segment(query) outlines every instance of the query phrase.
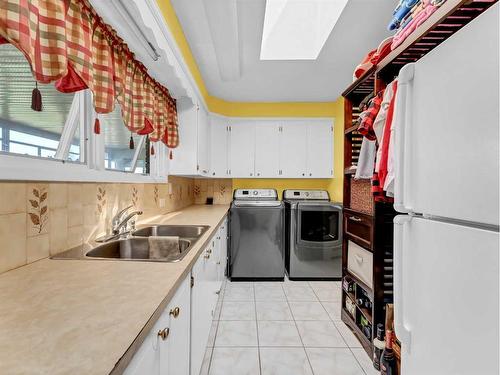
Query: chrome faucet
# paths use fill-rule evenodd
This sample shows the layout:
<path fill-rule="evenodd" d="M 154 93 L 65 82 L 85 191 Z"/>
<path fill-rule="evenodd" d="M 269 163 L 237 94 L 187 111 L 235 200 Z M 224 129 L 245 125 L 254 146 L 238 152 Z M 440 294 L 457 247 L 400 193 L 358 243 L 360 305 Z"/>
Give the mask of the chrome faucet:
<path fill-rule="evenodd" d="M 117 213 L 112 219 L 112 225 L 111 234 L 105 235 L 94 240 L 97 242 L 106 242 L 117 238 L 122 235 L 126 234 L 135 229 L 135 220 L 130 223 L 132 224 L 130 229 L 127 228 L 127 226 L 133 217 L 137 215 L 141 215 L 144 213 L 139 210 L 128 213 L 128 210 L 134 206 L 130 205 Z M 129 214 L 126 216 L 124 215 Z"/>
<path fill-rule="evenodd" d="M 122 218 L 124 213 L 128 212 L 126 211 L 131 207 L 128 207 L 117 219 L 116 221 L 113 221 L 112 233 L 114 234 L 118 234 L 122 233 L 122 229 L 126 227 L 130 220 L 137 215 L 142 215 L 143 213 L 142 211 L 138 210 L 139 211 L 134 211 L 128 214 L 126 217 Z M 135 221 L 133 221 L 133 226 L 132 230 L 134 229 L 135 225 Z"/>
<path fill-rule="evenodd" d="M 139 210 L 128 213 L 128 210 L 134 206 L 130 205 L 117 213 L 113 218 L 112 221 L 112 233 L 116 235 L 121 233 L 128 223 L 134 216 L 143 214 L 143 212 Z M 126 216 L 124 215 L 129 214 Z"/>

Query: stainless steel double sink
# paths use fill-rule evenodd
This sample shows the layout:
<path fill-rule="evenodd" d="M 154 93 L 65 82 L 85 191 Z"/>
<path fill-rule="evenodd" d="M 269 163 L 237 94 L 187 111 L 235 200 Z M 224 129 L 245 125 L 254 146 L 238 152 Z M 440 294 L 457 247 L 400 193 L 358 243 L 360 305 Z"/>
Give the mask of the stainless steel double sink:
<path fill-rule="evenodd" d="M 52 259 L 119 260 L 147 261 L 156 262 L 177 262 L 183 259 L 193 247 L 193 246 L 206 231 L 210 226 L 196 225 L 152 225 L 132 231 L 131 236 L 109 241 L 97 246 L 83 245 L 53 256 Z M 148 236 L 179 236 L 179 247 L 170 252 L 163 258 L 150 258 L 149 245 Z"/>

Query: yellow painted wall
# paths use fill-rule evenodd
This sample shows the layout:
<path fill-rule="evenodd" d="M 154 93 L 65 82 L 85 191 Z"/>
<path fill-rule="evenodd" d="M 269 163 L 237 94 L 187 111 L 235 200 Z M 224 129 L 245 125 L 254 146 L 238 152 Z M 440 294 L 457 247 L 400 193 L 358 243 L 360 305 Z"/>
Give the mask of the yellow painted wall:
<path fill-rule="evenodd" d="M 343 185 L 343 136 L 344 130 L 343 99 L 339 98 L 334 102 L 281 102 L 277 103 L 261 102 L 230 102 L 210 95 L 206 87 L 201 74 L 170 0 L 156 0 L 166 22 L 170 29 L 183 56 L 184 60 L 190 71 L 210 111 L 218 114 L 233 117 L 335 117 L 334 138 L 334 178 L 330 179 L 233 179 L 233 188 L 243 187 L 248 188 L 275 188 L 281 193 L 282 189 L 291 188 L 325 189 L 329 191 L 331 198 L 336 201 L 342 201 Z"/>

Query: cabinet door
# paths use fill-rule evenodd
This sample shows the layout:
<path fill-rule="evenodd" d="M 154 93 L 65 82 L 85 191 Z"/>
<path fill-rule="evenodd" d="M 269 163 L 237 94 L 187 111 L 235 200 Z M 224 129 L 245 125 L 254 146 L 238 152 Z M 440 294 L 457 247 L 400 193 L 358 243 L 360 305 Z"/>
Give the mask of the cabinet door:
<path fill-rule="evenodd" d="M 279 177 L 279 131 L 280 127 L 276 122 L 270 121 L 259 121 L 255 126 L 255 176 L 258 177 L 270 178 L 275 177 Z"/>
<path fill-rule="evenodd" d="M 287 121 L 283 123 L 280 140 L 280 169 L 281 173 L 280 177 L 293 178 L 299 178 L 306 177 L 307 165 L 307 122 L 303 121 Z"/>
<path fill-rule="evenodd" d="M 197 174 L 197 155 L 198 151 L 197 146 L 198 134 L 198 124 L 197 105 L 187 101 L 188 100 L 179 100 L 177 103 L 178 118 L 179 126 L 179 139 L 181 140 L 177 148 L 171 150 L 172 154 L 172 160 L 170 160 L 170 174 L 175 175 L 192 175 Z"/>
<path fill-rule="evenodd" d="M 210 129 L 208 115 L 204 108 L 199 107 L 198 112 L 198 127 L 197 148 L 197 152 L 198 156 L 197 161 L 197 165 L 198 173 L 205 176 L 208 176 L 210 169 Z"/>
<path fill-rule="evenodd" d="M 216 116 L 212 116 L 210 119 L 211 135 L 211 175 L 215 177 L 227 177 L 229 168 L 228 163 L 228 127 L 229 127 L 227 119 Z"/>
<path fill-rule="evenodd" d="M 211 259 L 211 249 L 209 245 L 202 253 L 192 269 L 193 285 L 191 292 L 191 375 L 198 375 L 200 371 L 211 327 L 214 310 L 217 299 L 215 294 L 213 277 L 214 271 L 214 263 Z"/>
<path fill-rule="evenodd" d="M 165 345 L 165 349 L 168 350 L 168 358 L 166 361 L 168 372 L 165 372 L 164 351 L 161 350 L 160 364 L 161 374 L 176 375 L 185 375 L 189 373 L 190 355 L 190 278 L 188 276 L 182 283 L 165 311 L 169 318 L 169 322 L 170 333 L 168 339 L 168 345 Z"/>
<path fill-rule="evenodd" d="M 145 374 L 158 375 L 160 374 L 160 352 L 158 346 L 157 331 L 153 328 L 149 335 L 142 344 L 123 373 L 125 375 L 141 375 Z"/>
<path fill-rule="evenodd" d="M 307 177 L 312 178 L 330 178 L 333 174 L 333 155 L 332 151 L 333 137 L 333 126 L 331 122 L 327 121 L 313 121 L 308 125 L 307 132 Z"/>
<path fill-rule="evenodd" d="M 228 231 L 227 224 L 227 217 L 219 229 L 220 253 L 218 264 L 218 278 L 222 284 L 223 280 L 224 282 L 227 263 L 227 240 L 228 242 L 227 235 Z"/>
<path fill-rule="evenodd" d="M 249 178 L 254 176 L 255 148 L 255 125 L 253 121 L 233 121 L 230 126 L 230 171 L 231 177 Z"/>

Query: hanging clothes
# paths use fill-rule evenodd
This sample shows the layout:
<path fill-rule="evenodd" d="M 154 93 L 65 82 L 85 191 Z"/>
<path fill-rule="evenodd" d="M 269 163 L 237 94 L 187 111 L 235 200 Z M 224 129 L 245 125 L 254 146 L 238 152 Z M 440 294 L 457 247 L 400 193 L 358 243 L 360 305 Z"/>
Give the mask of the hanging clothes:
<path fill-rule="evenodd" d="M 382 99 L 384 94 L 384 90 L 382 90 L 367 103 L 364 99 L 360 106 L 365 110 L 359 115 L 360 123 L 358 131 L 364 136 L 361 147 L 356 172 L 354 178 L 357 179 L 369 179 L 373 176 L 373 172 L 376 152 L 376 138 L 373 129 L 373 123 L 378 113 Z"/>
<path fill-rule="evenodd" d="M 394 110 L 395 104 L 395 100 L 397 93 L 397 82 L 396 80 L 392 82 L 394 94 L 392 98 L 388 109 L 386 122 L 384 127 L 383 138 L 383 142 L 381 148 L 381 153 L 380 164 L 378 174 L 380 181 L 380 186 L 384 187 L 388 172 L 388 153 L 390 141 L 391 130 L 393 119 Z"/>
<path fill-rule="evenodd" d="M 388 108 L 394 94 L 394 87 L 392 81 L 385 89 L 383 98 L 381 104 L 380 109 L 375 120 L 373 124 L 373 129 L 375 133 L 378 145 L 377 153 L 376 158 L 375 171 L 378 172 L 379 170 L 380 161 L 383 142 L 383 136 L 384 126 L 386 121 Z"/>
<path fill-rule="evenodd" d="M 394 154 L 395 150 L 395 129 L 397 124 L 395 115 L 394 115 L 391 123 L 389 141 L 388 151 L 387 158 L 387 176 L 384 183 L 383 189 L 388 197 L 394 197 L 395 166 L 395 158 Z M 401 104 L 400 100 L 400 95 L 394 95 L 394 113 L 397 113 L 398 108 Z"/>
<path fill-rule="evenodd" d="M 365 115 L 358 128 L 358 131 L 364 136 L 370 140 L 375 140 L 376 138 L 375 133 L 373 129 L 373 125 L 376 117 L 379 111 L 383 96 L 385 90 L 381 90 L 371 101 L 369 105 L 367 110 L 363 112 Z"/>
<path fill-rule="evenodd" d="M 382 160 L 384 159 L 384 152 L 390 141 L 384 137 L 386 129 L 389 128 L 392 121 L 392 115 L 390 116 L 391 103 L 393 103 L 395 96 L 397 85 L 397 81 L 395 80 L 388 85 L 385 90 L 383 99 L 381 104 L 381 108 L 374 123 L 374 132 L 375 132 L 378 145 L 376 156 L 375 169 L 372 179 L 372 192 L 376 201 L 382 201 L 387 202 L 392 200 L 392 198 L 387 196 L 383 188 L 385 180 L 381 180 L 380 172 L 384 178 L 385 179 L 386 174 L 382 169 L 381 173 Z"/>
<path fill-rule="evenodd" d="M 373 175 L 374 166 L 376 151 L 376 141 L 367 139 L 365 136 L 363 139 L 358 159 L 357 169 L 355 174 L 354 179 L 371 179 Z"/>

